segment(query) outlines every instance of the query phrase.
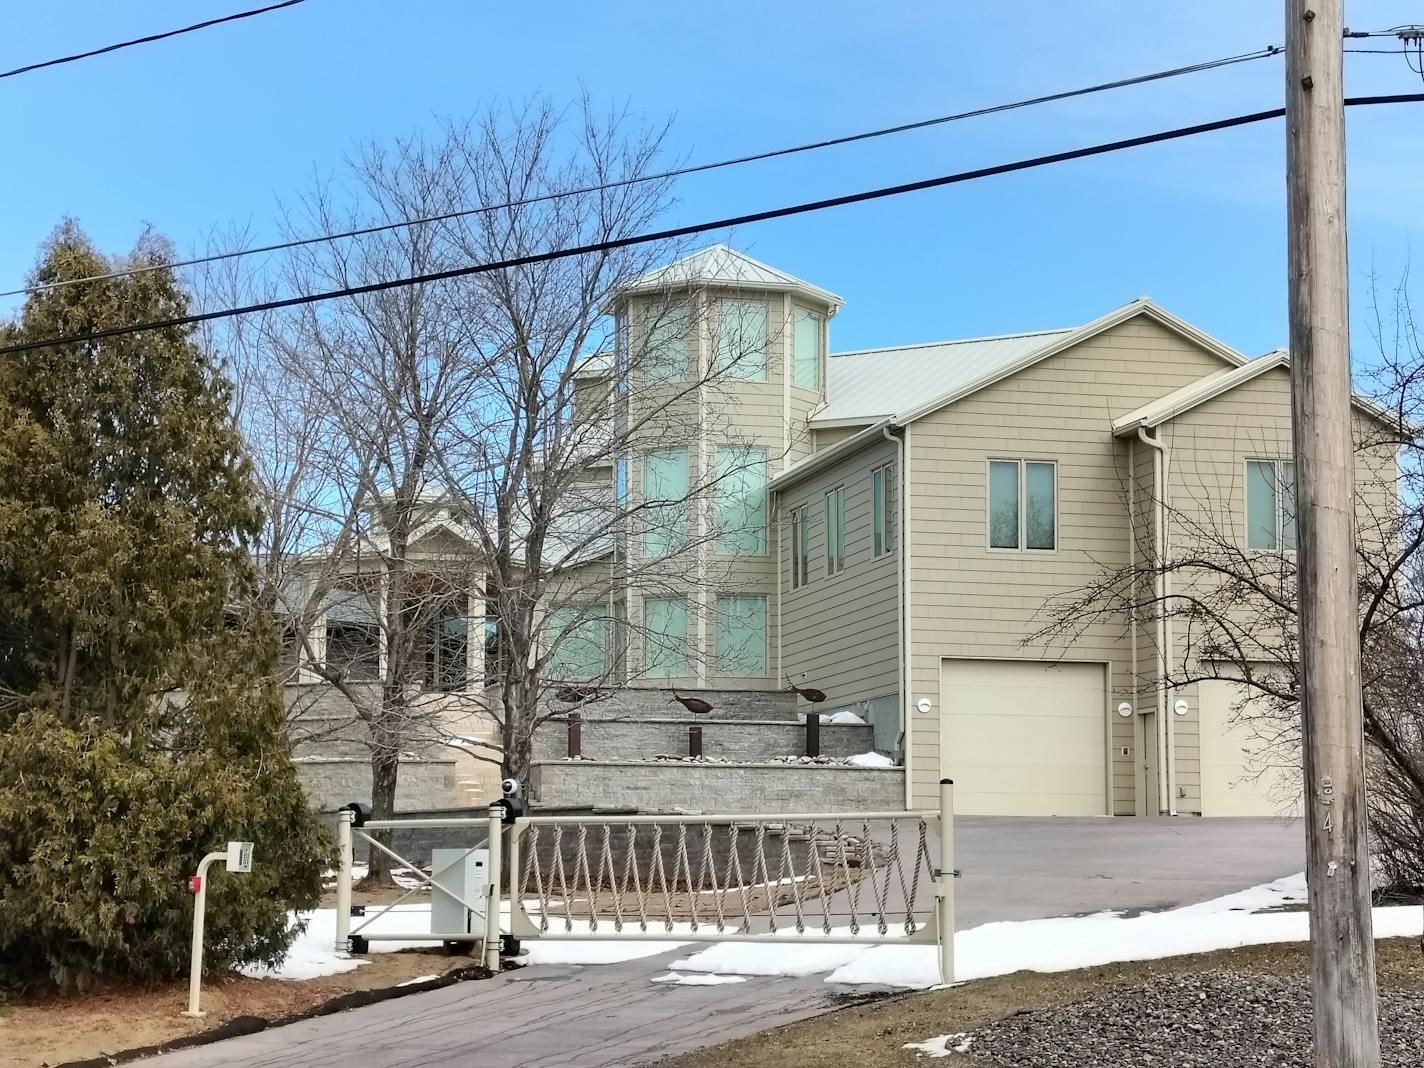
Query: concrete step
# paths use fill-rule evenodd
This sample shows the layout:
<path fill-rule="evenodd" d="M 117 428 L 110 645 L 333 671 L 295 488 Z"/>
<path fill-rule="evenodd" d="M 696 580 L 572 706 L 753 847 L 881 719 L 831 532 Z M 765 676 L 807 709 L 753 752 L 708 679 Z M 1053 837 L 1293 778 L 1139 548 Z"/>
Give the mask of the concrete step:
<path fill-rule="evenodd" d="M 805 726 L 798 721 L 729 719 L 714 714 L 693 720 L 689 717 L 638 717 L 625 720 L 588 719 L 580 723 L 581 755 L 597 760 L 641 760 L 667 755 L 683 756 L 689 754 L 689 726 L 698 725 L 702 730 L 702 750 L 705 757 L 744 762 L 764 762 L 776 757 L 799 756 L 805 753 Z M 822 723 L 820 729 L 820 753 L 841 759 L 873 749 L 873 728 L 867 724 L 850 725 Z M 542 760 L 560 760 L 568 755 L 568 720 L 562 717 L 545 723 L 535 735 L 535 758 Z"/>

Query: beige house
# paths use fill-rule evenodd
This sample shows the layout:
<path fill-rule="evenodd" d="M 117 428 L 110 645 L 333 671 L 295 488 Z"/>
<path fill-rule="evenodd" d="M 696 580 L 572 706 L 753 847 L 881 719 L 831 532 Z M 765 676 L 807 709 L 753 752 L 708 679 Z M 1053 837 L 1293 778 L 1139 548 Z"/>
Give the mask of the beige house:
<path fill-rule="evenodd" d="M 1092 622 L 1066 643 L 1025 641 L 1043 628 L 1045 606 L 1152 547 L 1167 554 L 1209 523 L 1245 553 L 1290 554 L 1294 538 L 1287 358 L 1279 351 L 1251 360 L 1142 297 L 1077 328 L 829 354 L 828 329 L 841 299 L 720 245 L 669 267 L 676 284 L 654 276 L 627 291 L 616 308 L 624 343 L 638 344 L 638 325 L 651 303 L 685 298 L 715 325 L 720 307 L 754 308 L 765 342 L 764 358 L 730 390 L 700 401 L 726 410 L 765 458 L 768 537 L 760 550 L 719 561 L 718 578 L 699 574 L 673 612 L 664 593 L 651 613 L 633 596 L 615 611 L 650 632 L 669 624 L 699 652 L 676 682 L 685 686 L 784 689 L 787 680 L 826 692 L 826 710 L 850 709 L 874 724 L 876 747 L 904 764 L 906 805 L 932 807 L 939 778 L 955 779 L 960 812 L 1016 815 L 1267 814 L 1282 810 L 1281 783 L 1251 775 L 1252 730 L 1238 723 L 1242 691 L 1229 679 L 1171 686 L 1182 658 L 1204 654 L 1168 621 L 1132 612 Z M 715 327 L 691 330 L 692 353 L 703 364 L 715 357 Z M 689 446 L 691 470 L 714 464 L 717 442 L 705 434 Z M 1386 488 L 1394 459 L 1387 453 L 1364 472 Z M 757 604 L 734 625 L 721 603 Z M 756 655 L 722 657 L 718 647 L 733 640 Z M 663 684 L 640 673 L 634 650 L 629 685 Z"/>

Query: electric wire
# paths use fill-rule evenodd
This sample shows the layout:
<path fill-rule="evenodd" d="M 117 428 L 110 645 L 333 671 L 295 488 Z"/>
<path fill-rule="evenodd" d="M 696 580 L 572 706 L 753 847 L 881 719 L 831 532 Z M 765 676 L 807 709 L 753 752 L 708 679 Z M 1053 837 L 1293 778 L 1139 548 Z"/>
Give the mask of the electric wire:
<path fill-rule="evenodd" d="M 1276 108 L 930 178 L 730 217 L 566 248 L 551 250 L 440 271 L 282 298 L 243 306 L 112 327 L 81 334 L 38 339 L 0 347 L 0 354 L 20 353 L 47 346 L 86 343 L 117 336 L 198 324 L 238 316 L 266 312 L 411 286 L 432 283 L 694 235 L 897 196 L 1129 149 L 1249 125 L 1285 116 L 1285 108 Z M 1424 102 L 1424 92 L 1345 98 L 1345 106 Z"/>

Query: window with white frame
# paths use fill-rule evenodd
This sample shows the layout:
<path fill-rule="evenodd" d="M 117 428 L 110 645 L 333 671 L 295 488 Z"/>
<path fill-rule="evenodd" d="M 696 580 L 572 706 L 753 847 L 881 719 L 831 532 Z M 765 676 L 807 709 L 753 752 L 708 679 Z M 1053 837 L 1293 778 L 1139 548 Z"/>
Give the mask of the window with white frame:
<path fill-rule="evenodd" d="M 767 670 L 767 612 L 768 598 L 762 594 L 718 594 L 716 601 L 716 617 L 714 634 L 716 673 L 723 676 L 763 676 Z"/>
<path fill-rule="evenodd" d="M 791 513 L 791 546 L 792 588 L 797 589 L 808 584 L 810 579 L 810 546 L 809 509 L 803 505 L 793 509 Z"/>
<path fill-rule="evenodd" d="M 765 555 L 767 551 L 767 449 L 736 446 L 718 446 L 716 450 L 716 476 L 715 547 L 717 553 L 732 555 Z"/>
<path fill-rule="evenodd" d="M 879 558 L 893 551 L 893 524 L 894 464 L 887 464 L 872 470 L 872 539 L 873 557 Z"/>
<path fill-rule="evenodd" d="M 828 577 L 841 573 L 845 566 L 844 554 L 845 534 L 845 491 L 843 485 L 826 493 L 825 498 L 826 556 L 826 573 Z"/>
<path fill-rule="evenodd" d="M 691 317 L 688 303 L 684 300 L 651 302 L 646 306 L 644 326 L 645 349 L 641 363 L 642 370 L 648 379 L 657 382 L 673 382 L 688 379 L 691 350 Z"/>
<path fill-rule="evenodd" d="M 1296 547 L 1296 515 L 1295 466 L 1293 461 L 1276 459 L 1247 459 L 1246 464 L 1246 544 L 1248 549 L 1267 551 L 1294 551 Z"/>
<path fill-rule="evenodd" d="M 644 617 L 644 665 L 646 674 L 655 677 L 681 677 L 689 674 L 688 657 L 688 601 L 686 597 L 645 597 L 643 601 Z"/>
<path fill-rule="evenodd" d="M 1051 551 L 1056 549 L 1056 462 L 1015 459 L 992 459 L 988 465 L 987 519 L 989 548 L 998 550 Z"/>
<path fill-rule="evenodd" d="M 815 390 L 820 390 L 824 347 L 823 317 L 820 313 L 798 307 L 794 310 L 793 337 L 793 384 L 798 387 Z"/>
<path fill-rule="evenodd" d="M 721 299 L 717 303 L 715 346 L 715 368 L 718 373 L 729 378 L 763 381 L 767 378 L 768 319 L 766 302 L 762 300 Z"/>
<path fill-rule="evenodd" d="M 646 506 L 643 510 L 643 549 L 646 556 L 657 557 L 670 555 L 681 550 L 686 543 L 688 522 L 689 452 L 685 447 L 652 451 L 643 458 L 643 495 Z"/>

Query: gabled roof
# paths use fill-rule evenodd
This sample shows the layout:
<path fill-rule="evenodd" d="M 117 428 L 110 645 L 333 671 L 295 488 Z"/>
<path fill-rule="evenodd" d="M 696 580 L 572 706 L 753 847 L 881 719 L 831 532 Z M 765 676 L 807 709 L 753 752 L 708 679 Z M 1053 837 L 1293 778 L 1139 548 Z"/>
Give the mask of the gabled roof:
<path fill-rule="evenodd" d="M 706 285 L 758 291 L 792 291 L 818 303 L 829 305 L 833 314 L 845 301 L 837 295 L 754 259 L 725 244 L 718 244 L 699 250 L 644 275 L 622 288 L 623 294 Z"/>
<path fill-rule="evenodd" d="M 1289 351 L 1278 348 L 1235 368 L 1214 373 L 1180 387 L 1114 420 L 1112 426 L 1115 437 L 1134 433 L 1140 428 L 1152 429 L 1204 403 L 1275 369 L 1288 369 L 1290 364 Z M 1355 407 L 1392 426 L 1397 422 L 1396 417 L 1369 399 L 1356 393 L 1352 399 Z"/>
<path fill-rule="evenodd" d="M 884 349 L 876 349 L 833 355 L 828 362 L 828 404 L 811 418 L 812 427 L 862 425 L 888 417 L 899 425 L 919 418 L 1139 315 L 1147 317 L 1219 357 L 1231 368 L 1247 363 L 1246 357 L 1158 306 L 1147 297 L 1140 297 L 1080 327 Z"/>

